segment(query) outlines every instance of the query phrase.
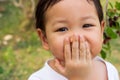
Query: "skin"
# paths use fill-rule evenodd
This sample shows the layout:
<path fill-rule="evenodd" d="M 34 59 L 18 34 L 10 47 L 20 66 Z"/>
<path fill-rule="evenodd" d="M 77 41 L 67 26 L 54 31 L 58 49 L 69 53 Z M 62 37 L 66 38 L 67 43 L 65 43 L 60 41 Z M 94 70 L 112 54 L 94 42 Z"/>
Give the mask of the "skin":
<path fill-rule="evenodd" d="M 45 28 L 46 26 L 46 36 L 44 36 L 44 35 L 40 29 L 37 30 L 40 37 L 42 41 L 43 46 L 46 50 L 50 50 L 53 55 L 56 58 L 53 60 L 49 61 L 49 65 L 56 71 L 64 76 L 68 78 L 68 80 L 107 80 L 106 69 L 106 68 L 105 64 L 99 61 L 94 60 L 94 59 L 100 52 L 102 47 L 104 26 L 104 22 L 101 22 L 100 24 L 98 17 L 94 4 L 91 2 L 89 3 L 85 0 L 62 0 L 53 6 L 48 9 L 45 17 L 46 23 Z M 94 76 L 95 74 L 96 76 L 96 77 Z"/>

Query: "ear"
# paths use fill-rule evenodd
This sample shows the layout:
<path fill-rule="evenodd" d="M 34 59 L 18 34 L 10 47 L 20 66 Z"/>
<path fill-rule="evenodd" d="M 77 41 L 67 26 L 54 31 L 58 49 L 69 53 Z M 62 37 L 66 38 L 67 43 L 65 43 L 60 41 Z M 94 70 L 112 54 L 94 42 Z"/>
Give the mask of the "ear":
<path fill-rule="evenodd" d="M 101 21 L 101 25 L 100 23 L 101 27 L 101 31 L 103 35 L 104 32 L 105 26 L 105 21 Z"/>
<path fill-rule="evenodd" d="M 38 36 L 39 36 L 42 42 L 42 45 L 44 49 L 49 50 L 49 47 L 46 36 L 45 35 L 41 29 L 37 29 Z"/>
<path fill-rule="evenodd" d="M 104 41 L 104 37 L 103 39 L 104 33 L 105 25 L 105 21 L 102 21 L 100 25 L 101 25 L 101 29 L 102 39 L 102 43 Z"/>

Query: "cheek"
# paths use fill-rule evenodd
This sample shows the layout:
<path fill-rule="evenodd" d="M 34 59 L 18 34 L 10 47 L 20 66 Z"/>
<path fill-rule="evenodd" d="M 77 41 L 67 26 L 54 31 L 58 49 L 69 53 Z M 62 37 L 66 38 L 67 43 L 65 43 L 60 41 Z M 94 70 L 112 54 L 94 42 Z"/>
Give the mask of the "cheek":
<path fill-rule="evenodd" d="M 92 38 L 90 42 L 90 48 L 92 56 L 92 58 L 93 58 L 99 54 L 102 48 L 102 36 L 100 35 L 93 35 L 97 37 L 96 38 Z"/>
<path fill-rule="evenodd" d="M 99 54 L 102 48 L 102 42 L 97 42 L 93 43 L 94 44 L 90 47 L 93 48 L 91 50 L 92 56 L 93 58 Z"/>
<path fill-rule="evenodd" d="M 61 37 L 57 38 L 54 38 L 50 40 L 49 46 L 50 50 L 54 57 L 55 57 L 60 60 L 63 60 L 63 38 L 59 38 Z"/>

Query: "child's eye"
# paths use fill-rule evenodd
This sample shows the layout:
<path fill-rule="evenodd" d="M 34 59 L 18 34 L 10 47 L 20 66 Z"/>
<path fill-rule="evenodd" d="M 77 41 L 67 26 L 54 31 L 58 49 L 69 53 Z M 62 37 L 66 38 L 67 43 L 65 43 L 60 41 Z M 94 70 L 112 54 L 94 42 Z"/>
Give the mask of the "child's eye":
<path fill-rule="evenodd" d="M 58 32 L 61 32 L 68 31 L 68 28 L 64 27 L 60 28 L 56 31 Z"/>
<path fill-rule="evenodd" d="M 83 28 L 88 28 L 94 26 L 91 24 L 87 24 L 83 25 Z"/>

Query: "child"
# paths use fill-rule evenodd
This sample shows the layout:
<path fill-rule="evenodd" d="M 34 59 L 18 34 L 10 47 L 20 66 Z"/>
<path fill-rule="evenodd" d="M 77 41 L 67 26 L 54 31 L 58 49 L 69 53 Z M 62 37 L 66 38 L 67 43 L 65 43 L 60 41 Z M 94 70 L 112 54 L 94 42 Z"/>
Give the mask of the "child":
<path fill-rule="evenodd" d="M 99 0 L 40 0 L 37 7 L 36 12 L 36 25 L 37 31 L 42 42 L 43 47 L 47 50 L 50 50 L 54 57 L 54 59 L 51 59 L 46 62 L 43 68 L 32 74 L 29 78 L 29 80 L 119 80 L 118 73 L 116 69 L 113 65 L 108 62 L 105 61 L 101 58 L 97 56 L 100 52 L 102 47 L 103 39 L 104 25 L 102 8 Z"/>

